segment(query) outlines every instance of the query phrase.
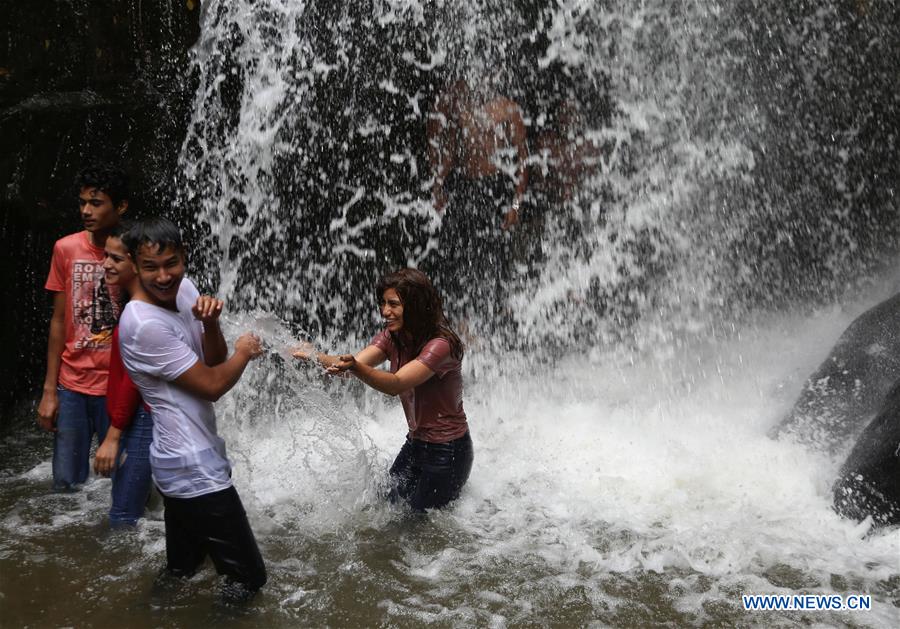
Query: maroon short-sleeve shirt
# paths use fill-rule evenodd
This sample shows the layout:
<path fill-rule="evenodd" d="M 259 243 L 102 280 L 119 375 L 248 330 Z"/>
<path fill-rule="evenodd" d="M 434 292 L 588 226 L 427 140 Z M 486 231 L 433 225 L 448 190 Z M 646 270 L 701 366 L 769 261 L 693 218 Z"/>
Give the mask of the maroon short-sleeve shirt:
<path fill-rule="evenodd" d="M 448 339 L 436 337 L 427 342 L 417 354 L 407 350 L 400 352 L 389 330 L 385 329 L 374 337 L 370 343 L 385 352 L 390 362 L 390 372 L 395 373 L 404 365 L 413 360 L 418 360 L 434 372 L 434 376 L 414 388 L 399 395 L 408 423 L 409 437 L 433 443 L 443 443 L 462 437 L 468 430 L 467 419 L 463 408 L 461 360 L 453 357 Z"/>

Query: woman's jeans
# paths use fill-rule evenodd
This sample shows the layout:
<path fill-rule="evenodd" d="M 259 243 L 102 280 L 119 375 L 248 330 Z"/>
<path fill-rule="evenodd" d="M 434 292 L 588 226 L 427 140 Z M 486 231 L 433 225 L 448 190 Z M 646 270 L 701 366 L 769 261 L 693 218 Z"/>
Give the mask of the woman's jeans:
<path fill-rule="evenodd" d="M 153 422 L 151 413 L 141 406 L 136 413 L 130 426 L 123 434 L 112 477 L 112 503 L 109 515 L 112 527 L 134 525 L 143 514 L 150 493 L 152 481 L 149 454 L 149 449 L 152 439 Z"/>
<path fill-rule="evenodd" d="M 473 461 L 473 450 L 471 438 L 468 431 L 464 436 L 446 443 L 433 443 L 407 438 L 390 470 L 390 477 L 394 485 L 389 496 L 392 502 L 404 500 L 416 511 L 442 507 L 459 497 L 462 488 L 469 476 Z"/>
<path fill-rule="evenodd" d="M 60 386 L 58 390 L 59 408 L 54 436 L 54 448 L 52 466 L 54 490 L 72 490 L 76 485 L 83 484 L 88 478 L 90 467 L 90 456 L 92 440 L 95 433 L 100 444 L 105 437 L 109 424 L 105 396 L 90 395 L 69 390 Z"/>

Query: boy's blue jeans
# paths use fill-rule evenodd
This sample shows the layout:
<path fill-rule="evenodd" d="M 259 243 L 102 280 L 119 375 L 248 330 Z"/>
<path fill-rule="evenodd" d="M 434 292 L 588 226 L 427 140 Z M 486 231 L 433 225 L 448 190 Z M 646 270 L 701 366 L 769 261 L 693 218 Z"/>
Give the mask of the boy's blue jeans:
<path fill-rule="evenodd" d="M 53 489 L 58 490 L 72 490 L 76 485 L 83 484 L 88 478 L 90 467 L 90 457 L 92 438 L 96 433 L 99 444 L 104 439 L 109 425 L 105 396 L 90 395 L 72 391 L 60 386 L 58 390 L 59 408 L 56 427 L 57 431 L 54 435 L 54 449 L 52 466 L 53 476 Z"/>

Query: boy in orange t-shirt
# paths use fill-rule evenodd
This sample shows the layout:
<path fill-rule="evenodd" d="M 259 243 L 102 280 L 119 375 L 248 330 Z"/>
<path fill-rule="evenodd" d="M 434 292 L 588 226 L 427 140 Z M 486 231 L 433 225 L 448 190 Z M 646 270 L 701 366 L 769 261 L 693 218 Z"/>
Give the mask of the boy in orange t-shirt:
<path fill-rule="evenodd" d="M 43 429 L 54 433 L 53 489 L 69 490 L 86 481 L 89 471 L 91 441 L 94 435 L 102 442 L 109 424 L 105 403 L 111 339 L 119 311 L 118 290 L 105 284 L 103 264 L 105 242 L 110 230 L 117 225 L 128 206 L 127 177 L 120 169 L 94 165 L 81 171 L 76 179 L 83 230 L 60 239 L 54 245 L 50 271 L 45 288 L 53 293 L 53 310 L 48 341 L 47 368 L 37 421 Z"/>

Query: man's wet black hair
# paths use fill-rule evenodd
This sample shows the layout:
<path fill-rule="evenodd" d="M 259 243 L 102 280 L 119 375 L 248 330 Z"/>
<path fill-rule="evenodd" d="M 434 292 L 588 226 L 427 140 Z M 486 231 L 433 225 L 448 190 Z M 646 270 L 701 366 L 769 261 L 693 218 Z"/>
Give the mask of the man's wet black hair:
<path fill-rule="evenodd" d="M 129 177 L 122 169 L 106 164 L 98 163 L 89 165 L 81 170 L 76 177 L 75 183 L 77 191 L 87 188 L 95 188 L 107 194 L 116 208 L 121 202 L 129 200 Z"/>
<path fill-rule="evenodd" d="M 135 221 L 123 235 L 122 239 L 132 258 L 136 263 L 138 251 L 144 245 L 157 246 L 155 252 L 162 251 L 170 247 L 180 252 L 185 252 L 180 231 L 172 221 L 162 217 L 152 217 L 146 219 Z"/>

